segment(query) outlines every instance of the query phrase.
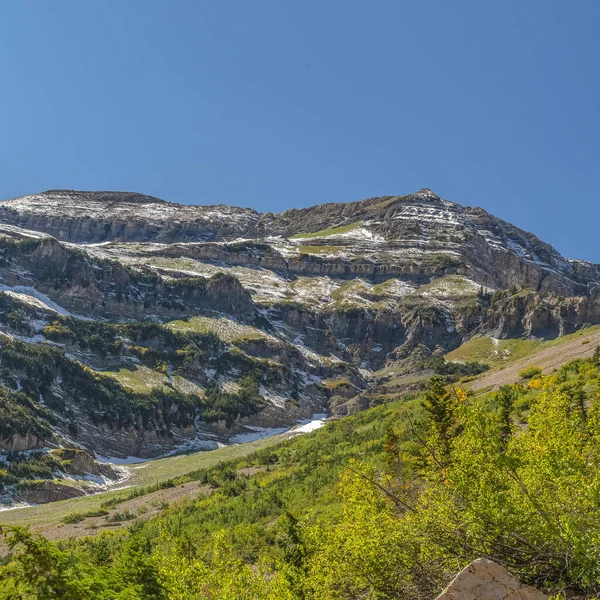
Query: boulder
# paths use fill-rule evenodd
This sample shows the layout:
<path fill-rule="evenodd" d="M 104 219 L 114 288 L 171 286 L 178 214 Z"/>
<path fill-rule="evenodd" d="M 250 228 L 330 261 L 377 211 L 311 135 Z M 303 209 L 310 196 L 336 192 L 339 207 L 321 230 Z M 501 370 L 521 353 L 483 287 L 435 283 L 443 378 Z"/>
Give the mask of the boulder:
<path fill-rule="evenodd" d="M 101 475 L 114 480 L 118 479 L 118 475 L 109 464 L 98 463 L 89 453 L 82 449 L 69 448 L 52 451 L 63 461 L 63 469 L 68 473 L 72 475 L 81 476 L 93 475 L 97 476 Z"/>
<path fill-rule="evenodd" d="M 460 572 L 444 591 L 435 600 L 548 600 L 548 596 L 533 587 L 522 584 L 500 565 L 487 559 L 481 558 L 473 562 Z"/>

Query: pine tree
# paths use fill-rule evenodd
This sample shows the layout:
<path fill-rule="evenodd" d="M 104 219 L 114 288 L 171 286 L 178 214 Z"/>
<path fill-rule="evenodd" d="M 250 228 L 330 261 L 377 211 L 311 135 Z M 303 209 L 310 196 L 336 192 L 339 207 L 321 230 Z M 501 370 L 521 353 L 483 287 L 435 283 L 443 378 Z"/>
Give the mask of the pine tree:
<path fill-rule="evenodd" d="M 499 408 L 500 434 L 505 447 L 512 434 L 513 426 L 511 415 L 516 398 L 518 394 L 516 387 L 512 385 L 506 385 L 501 387 L 497 393 L 495 398 Z"/>
<path fill-rule="evenodd" d="M 427 415 L 430 425 L 438 439 L 439 449 L 443 462 L 447 462 L 451 454 L 451 442 L 455 425 L 455 417 L 454 413 L 456 404 L 455 399 L 452 395 L 446 388 L 446 381 L 444 377 L 437 376 L 433 376 L 429 382 L 424 396 L 423 405 Z"/>

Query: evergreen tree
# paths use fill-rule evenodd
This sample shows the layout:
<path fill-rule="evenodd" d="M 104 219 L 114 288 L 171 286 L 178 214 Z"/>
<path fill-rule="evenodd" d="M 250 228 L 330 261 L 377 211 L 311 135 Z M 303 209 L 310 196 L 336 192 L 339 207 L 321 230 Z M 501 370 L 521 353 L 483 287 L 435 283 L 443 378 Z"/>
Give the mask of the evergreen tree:
<path fill-rule="evenodd" d="M 447 389 L 445 377 L 433 376 L 430 380 L 424 395 L 423 406 L 426 412 L 429 424 L 434 435 L 438 439 L 433 442 L 439 451 L 439 453 L 433 445 L 428 448 L 434 459 L 442 463 L 446 463 L 449 459 L 451 455 L 451 442 L 455 426 L 455 409 L 456 405 L 455 398 Z"/>
<path fill-rule="evenodd" d="M 505 385 L 500 388 L 495 397 L 499 411 L 500 434 L 504 447 L 508 443 L 513 431 L 513 425 L 511 416 L 514 404 L 518 394 L 517 388 L 513 385 Z"/>

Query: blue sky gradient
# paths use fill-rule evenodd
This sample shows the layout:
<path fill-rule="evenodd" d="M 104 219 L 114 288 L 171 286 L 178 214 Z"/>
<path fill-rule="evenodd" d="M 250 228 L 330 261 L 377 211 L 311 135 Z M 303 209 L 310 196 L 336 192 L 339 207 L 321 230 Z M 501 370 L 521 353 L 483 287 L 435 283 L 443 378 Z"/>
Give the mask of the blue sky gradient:
<path fill-rule="evenodd" d="M 405 193 L 427 186 L 445 198 L 487 210 L 536 234 L 566 255 L 600 262 L 598 175 L 600 163 L 600 1 L 508 0 L 498 2 L 430 0 L 404 1 L 305 0 L 299 3 L 274 0 L 85 2 L 69 0 L 5 2 L 0 8 L 1 137 L 0 152 L 0 199 L 56 188 L 136 190 L 181 203 L 243 205 L 265 211 Z"/>

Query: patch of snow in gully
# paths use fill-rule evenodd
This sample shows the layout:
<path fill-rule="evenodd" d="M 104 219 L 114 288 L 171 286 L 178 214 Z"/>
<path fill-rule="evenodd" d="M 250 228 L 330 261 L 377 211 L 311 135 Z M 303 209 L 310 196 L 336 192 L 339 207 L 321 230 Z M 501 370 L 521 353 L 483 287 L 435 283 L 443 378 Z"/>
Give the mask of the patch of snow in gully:
<path fill-rule="evenodd" d="M 304 424 L 294 427 L 290 431 L 290 433 L 294 434 L 308 433 L 316 430 L 324 426 L 326 421 L 327 415 L 322 413 L 323 414 L 313 414 L 312 419 L 310 420 L 305 420 Z"/>
<path fill-rule="evenodd" d="M 146 458 L 142 458 L 133 456 L 129 456 L 125 458 L 98 456 L 97 455 L 96 460 L 101 463 L 105 463 L 119 465 L 123 465 L 136 464 L 146 462 L 151 459 Z"/>

